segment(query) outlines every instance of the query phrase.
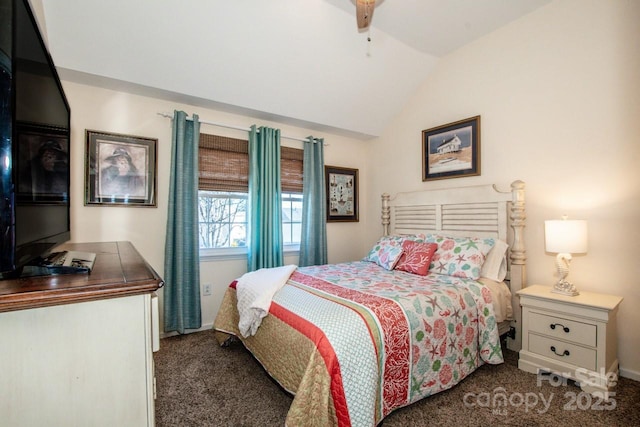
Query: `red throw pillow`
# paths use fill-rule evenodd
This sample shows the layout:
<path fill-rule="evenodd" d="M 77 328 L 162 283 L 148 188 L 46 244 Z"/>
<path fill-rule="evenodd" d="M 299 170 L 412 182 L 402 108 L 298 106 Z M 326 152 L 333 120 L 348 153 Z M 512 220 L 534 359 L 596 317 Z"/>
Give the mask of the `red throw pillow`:
<path fill-rule="evenodd" d="M 423 276 L 427 275 L 432 258 L 438 247 L 437 243 L 421 243 L 407 240 L 402 243 L 403 253 L 394 269 L 396 269 Z"/>

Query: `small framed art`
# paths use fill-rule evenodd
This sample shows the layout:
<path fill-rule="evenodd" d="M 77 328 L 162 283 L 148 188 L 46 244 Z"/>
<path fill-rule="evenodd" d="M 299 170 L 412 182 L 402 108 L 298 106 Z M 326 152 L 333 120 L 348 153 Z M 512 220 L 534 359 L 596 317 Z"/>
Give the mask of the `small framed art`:
<path fill-rule="evenodd" d="M 423 168 L 422 181 L 469 176 L 480 175 L 481 162 L 480 129 L 480 115 L 422 131 L 422 158 Z"/>
<path fill-rule="evenodd" d="M 330 166 L 325 166 L 326 199 L 327 211 L 327 222 L 355 222 L 359 221 L 358 214 L 358 169 L 354 169 Z"/>
<path fill-rule="evenodd" d="M 86 130 L 85 205 L 120 205 L 146 207 L 156 207 L 157 163 L 156 151 L 157 147 L 157 139 L 90 130 Z"/>

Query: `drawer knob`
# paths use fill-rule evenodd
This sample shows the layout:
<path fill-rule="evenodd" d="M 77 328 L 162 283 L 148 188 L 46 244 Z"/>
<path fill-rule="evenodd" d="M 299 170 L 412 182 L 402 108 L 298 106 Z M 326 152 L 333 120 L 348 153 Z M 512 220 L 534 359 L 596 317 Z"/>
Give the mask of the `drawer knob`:
<path fill-rule="evenodd" d="M 570 354 L 570 352 L 568 350 L 564 350 L 562 354 L 560 354 L 556 352 L 556 348 L 555 346 L 551 346 L 550 348 L 552 352 L 558 356 L 562 356 L 561 357 L 565 356 L 569 356 Z"/>
<path fill-rule="evenodd" d="M 563 325 L 558 323 L 553 323 L 555 324 L 550 324 L 550 328 L 553 330 L 557 329 L 556 328 L 556 326 L 558 326 L 562 327 L 565 333 L 569 333 L 570 331 L 569 327 L 567 327 Z"/>

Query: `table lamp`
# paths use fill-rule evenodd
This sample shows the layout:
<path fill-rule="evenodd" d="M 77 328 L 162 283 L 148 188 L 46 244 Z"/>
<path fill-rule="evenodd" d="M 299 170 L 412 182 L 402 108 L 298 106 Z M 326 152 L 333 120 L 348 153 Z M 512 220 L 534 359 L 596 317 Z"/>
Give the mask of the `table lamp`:
<path fill-rule="evenodd" d="M 571 253 L 587 253 L 587 220 L 568 220 L 565 215 L 562 220 L 545 220 L 545 239 L 546 243 L 545 247 L 547 252 L 557 253 L 556 261 L 556 265 L 558 272 L 559 280 L 553 287 L 552 292 L 571 296 L 579 295 L 579 293 L 575 286 L 566 279 L 569 273 L 569 265 L 572 258 Z"/>

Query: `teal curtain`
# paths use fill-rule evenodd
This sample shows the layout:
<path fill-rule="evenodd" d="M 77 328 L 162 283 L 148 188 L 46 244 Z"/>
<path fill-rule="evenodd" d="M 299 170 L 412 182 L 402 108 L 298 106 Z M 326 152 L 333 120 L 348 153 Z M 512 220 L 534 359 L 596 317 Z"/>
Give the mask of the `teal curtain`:
<path fill-rule="evenodd" d="M 263 127 L 258 128 L 254 125 L 250 127 L 249 136 L 248 219 L 248 272 L 263 268 L 278 267 L 283 265 L 282 212 L 280 170 L 280 130 Z"/>
<path fill-rule="evenodd" d="M 323 139 L 315 139 L 310 136 L 304 144 L 302 225 L 299 266 L 321 265 L 327 263 L 326 211 L 326 200 L 324 170 Z"/>
<path fill-rule="evenodd" d="M 165 282 L 163 294 L 164 304 L 164 332 L 176 331 L 182 334 L 187 329 L 197 329 L 201 327 L 200 279 L 199 271 L 198 208 L 198 148 L 200 123 L 197 115 L 193 114 L 193 119 L 188 122 L 186 112 L 175 110 L 174 114 L 167 228 L 166 233 L 164 278 Z"/>

